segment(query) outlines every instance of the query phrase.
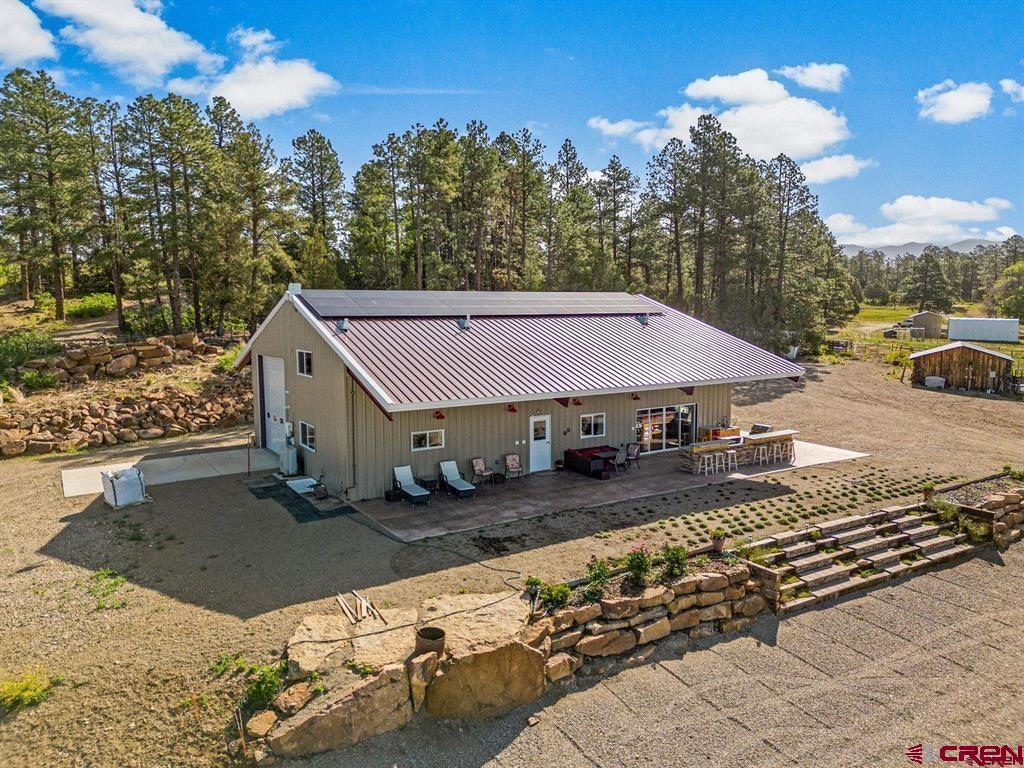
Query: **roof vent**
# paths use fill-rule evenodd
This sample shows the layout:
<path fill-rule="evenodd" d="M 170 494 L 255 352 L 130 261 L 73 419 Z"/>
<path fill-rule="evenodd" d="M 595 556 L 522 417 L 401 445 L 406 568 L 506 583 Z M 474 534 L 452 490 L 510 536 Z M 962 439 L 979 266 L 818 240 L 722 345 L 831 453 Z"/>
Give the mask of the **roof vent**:
<path fill-rule="evenodd" d="M 460 330 L 468 330 L 470 327 L 470 315 L 468 314 L 464 317 L 458 319 L 457 323 Z"/>
<path fill-rule="evenodd" d="M 649 314 L 640 314 L 635 316 L 636 321 L 642 326 L 645 327 L 649 325 L 650 321 Z"/>
<path fill-rule="evenodd" d="M 343 333 L 349 331 L 349 322 L 347 318 L 342 318 L 335 321 L 335 326 L 336 330 Z"/>

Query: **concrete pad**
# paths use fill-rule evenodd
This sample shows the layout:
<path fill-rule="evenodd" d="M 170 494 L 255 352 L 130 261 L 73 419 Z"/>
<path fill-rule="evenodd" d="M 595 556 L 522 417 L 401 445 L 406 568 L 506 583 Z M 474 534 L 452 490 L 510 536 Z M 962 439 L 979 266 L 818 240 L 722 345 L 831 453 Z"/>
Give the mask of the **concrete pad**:
<path fill-rule="evenodd" d="M 67 470 L 60 472 L 64 498 L 103 493 L 101 472 L 137 467 L 142 471 L 147 486 L 244 473 L 247 467 L 246 448 L 221 451 L 214 451 L 144 459 L 134 462 L 126 462 Z M 277 455 L 260 448 L 251 452 L 251 470 L 264 472 L 278 467 Z"/>

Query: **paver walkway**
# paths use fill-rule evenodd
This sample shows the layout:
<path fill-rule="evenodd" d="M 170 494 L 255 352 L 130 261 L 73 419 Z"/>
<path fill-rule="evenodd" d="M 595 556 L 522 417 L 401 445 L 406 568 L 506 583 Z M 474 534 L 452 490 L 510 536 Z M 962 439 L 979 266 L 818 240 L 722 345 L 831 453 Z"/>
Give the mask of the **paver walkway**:
<path fill-rule="evenodd" d="M 663 644 L 651 661 L 596 681 L 580 680 L 569 694 L 552 696 L 498 719 L 474 723 L 421 720 L 343 752 L 328 753 L 301 764 L 302 768 L 445 767 L 450 768 L 558 766 L 562 768 L 669 766 L 908 766 L 905 749 L 922 742 L 935 748 L 945 744 L 1024 744 L 1024 632 L 1024 545 L 1002 554 L 992 552 L 780 621 L 762 616 L 752 634 L 689 649 L 681 658 L 678 645 Z M 526 726 L 526 717 L 536 714 L 541 720 L 534 728 Z"/>

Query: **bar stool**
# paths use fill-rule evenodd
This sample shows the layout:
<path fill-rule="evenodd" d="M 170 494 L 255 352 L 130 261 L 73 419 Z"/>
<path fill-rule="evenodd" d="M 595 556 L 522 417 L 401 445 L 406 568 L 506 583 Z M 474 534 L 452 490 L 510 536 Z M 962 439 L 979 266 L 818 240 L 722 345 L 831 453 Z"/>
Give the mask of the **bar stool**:
<path fill-rule="evenodd" d="M 700 453 L 698 459 L 696 474 L 703 474 L 707 475 L 712 472 L 714 461 L 714 455 L 710 453 Z"/>
<path fill-rule="evenodd" d="M 726 457 L 724 451 L 717 451 L 714 455 L 714 460 L 715 474 L 720 473 L 725 471 L 726 467 Z"/>
<path fill-rule="evenodd" d="M 782 461 L 783 457 L 783 447 L 782 442 L 776 441 L 771 444 L 772 457 L 771 462 L 774 463 L 778 463 Z"/>
<path fill-rule="evenodd" d="M 788 458 L 790 462 L 795 463 L 796 460 L 795 443 L 794 439 L 787 442 L 787 450 Z"/>
<path fill-rule="evenodd" d="M 769 445 L 762 443 L 757 445 L 756 444 L 754 457 L 760 466 L 769 463 Z"/>
<path fill-rule="evenodd" d="M 738 471 L 738 451 L 731 449 L 724 452 L 725 460 L 725 471 L 735 470 Z"/>

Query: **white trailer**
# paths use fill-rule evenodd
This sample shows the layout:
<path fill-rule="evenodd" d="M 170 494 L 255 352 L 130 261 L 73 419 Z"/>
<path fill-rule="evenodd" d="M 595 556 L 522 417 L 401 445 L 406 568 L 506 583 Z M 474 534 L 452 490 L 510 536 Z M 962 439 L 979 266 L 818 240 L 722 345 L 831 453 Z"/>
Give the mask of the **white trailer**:
<path fill-rule="evenodd" d="M 983 318 L 949 317 L 948 322 L 948 331 L 947 335 L 949 340 L 1002 342 L 1007 343 L 1018 343 L 1020 319 L 1010 318 Z"/>

